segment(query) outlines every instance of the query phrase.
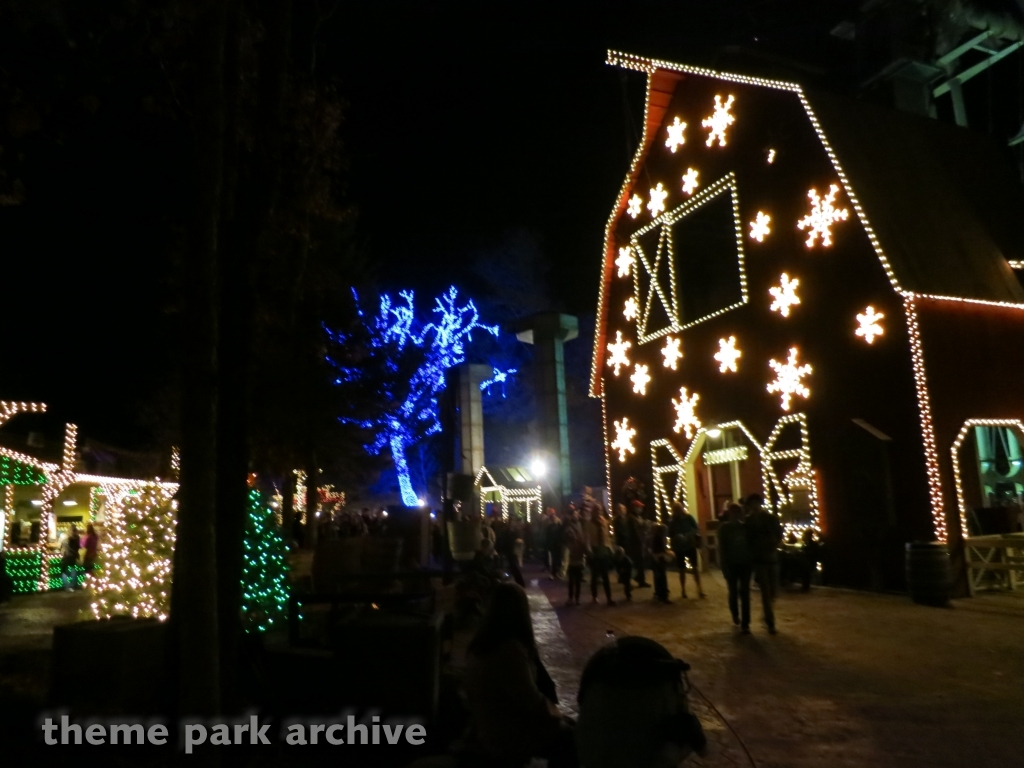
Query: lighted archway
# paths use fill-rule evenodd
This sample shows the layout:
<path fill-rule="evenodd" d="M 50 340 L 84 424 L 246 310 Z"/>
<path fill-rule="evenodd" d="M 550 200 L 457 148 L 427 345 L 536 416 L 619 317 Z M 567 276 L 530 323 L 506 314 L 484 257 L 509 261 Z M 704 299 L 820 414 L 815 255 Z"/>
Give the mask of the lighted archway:
<path fill-rule="evenodd" d="M 961 535 L 964 539 L 968 537 L 969 530 L 967 522 L 967 507 L 964 495 L 960 462 L 960 450 L 967 435 L 971 433 L 972 429 L 977 426 L 1006 427 L 1016 428 L 1024 437 L 1024 422 L 1019 419 L 970 419 L 965 421 L 951 447 L 951 454 L 956 494 L 960 521 Z"/>

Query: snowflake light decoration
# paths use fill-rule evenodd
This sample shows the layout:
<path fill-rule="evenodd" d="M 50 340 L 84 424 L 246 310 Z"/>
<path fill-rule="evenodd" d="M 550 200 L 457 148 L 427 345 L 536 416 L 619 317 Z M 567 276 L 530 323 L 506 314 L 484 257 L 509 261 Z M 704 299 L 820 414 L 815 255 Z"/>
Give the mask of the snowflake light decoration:
<path fill-rule="evenodd" d="M 632 443 L 637 431 L 628 425 L 628 418 L 624 416 L 621 421 L 615 421 L 616 436 L 614 441 L 609 445 L 612 449 L 618 451 L 620 462 L 625 462 L 627 453 L 636 453 Z"/>
<path fill-rule="evenodd" d="M 653 217 L 655 217 L 660 213 L 665 211 L 665 200 L 668 194 L 667 190 L 665 190 L 662 183 L 658 182 L 656 186 L 650 190 L 650 198 L 647 207 Z"/>
<path fill-rule="evenodd" d="M 735 336 L 731 336 L 727 339 L 719 339 L 719 351 L 714 355 L 714 359 L 719 362 L 719 370 L 722 374 L 728 371 L 737 372 L 737 361 L 742 355 L 741 351 L 736 348 L 736 340 Z"/>
<path fill-rule="evenodd" d="M 677 361 L 684 356 L 680 348 L 681 340 L 668 335 L 664 346 L 661 351 L 664 357 L 663 366 L 673 370 L 677 370 Z"/>
<path fill-rule="evenodd" d="M 686 173 L 682 176 L 682 189 L 685 194 L 690 195 L 695 191 L 698 185 L 698 171 L 692 168 L 688 168 Z"/>
<path fill-rule="evenodd" d="M 729 111 L 734 101 L 734 96 L 730 94 L 723 105 L 720 94 L 714 97 L 715 105 L 713 114 L 702 121 L 702 126 L 710 129 L 706 143 L 708 147 L 714 146 L 716 139 L 721 147 L 726 146 L 726 129 L 735 122 L 735 117 Z"/>
<path fill-rule="evenodd" d="M 828 247 L 832 244 L 831 227 L 835 222 L 847 220 L 849 213 L 846 208 L 838 209 L 834 207 L 835 198 L 839 190 L 838 186 L 834 184 L 830 186 L 828 195 L 824 198 L 820 197 L 816 189 L 809 190 L 808 197 L 811 203 L 811 212 L 797 223 L 798 230 L 810 229 L 806 243 L 807 248 L 813 247 L 816 241 L 820 236 L 822 247 Z"/>
<path fill-rule="evenodd" d="M 688 395 L 686 387 L 681 387 L 680 392 L 680 399 L 672 398 L 672 404 L 676 413 L 676 421 L 672 429 L 678 434 L 681 430 L 687 439 L 692 439 L 694 432 L 701 428 L 701 423 L 695 412 L 696 405 L 700 396 L 696 393 Z"/>
<path fill-rule="evenodd" d="M 772 393 L 779 393 L 781 397 L 781 405 L 784 411 L 790 411 L 791 398 L 796 395 L 806 399 L 810 393 L 808 388 L 802 384 L 802 379 L 813 371 L 809 364 L 797 365 L 798 348 L 794 347 L 789 350 L 787 362 L 781 363 L 773 358 L 769 362 L 769 366 L 776 372 L 776 379 L 767 385 L 767 392 Z"/>
<path fill-rule="evenodd" d="M 634 371 L 630 378 L 633 385 L 633 392 L 642 395 L 646 395 L 646 386 L 651 381 L 651 377 L 648 372 L 648 365 L 636 364 Z"/>
<path fill-rule="evenodd" d="M 628 277 L 636 260 L 631 246 L 619 247 L 619 254 L 615 261 L 615 263 L 618 268 L 618 277 Z"/>
<path fill-rule="evenodd" d="M 790 279 L 786 273 L 782 273 L 780 279 L 780 285 L 775 287 L 770 288 L 769 292 L 774 300 L 770 307 L 770 311 L 777 311 L 784 317 L 788 317 L 790 312 L 790 307 L 802 303 L 796 293 L 796 289 L 799 285 L 799 279 Z"/>
<path fill-rule="evenodd" d="M 672 153 L 676 153 L 678 147 L 685 144 L 684 132 L 688 124 L 680 121 L 679 117 L 675 117 L 673 123 L 667 127 L 668 137 L 664 145 L 669 148 Z"/>
<path fill-rule="evenodd" d="M 635 298 L 631 296 L 626 300 L 623 311 L 624 317 L 628 320 L 634 320 L 638 313 L 638 306 Z"/>
<path fill-rule="evenodd" d="M 763 242 L 764 238 L 771 232 L 769 225 L 772 217 L 758 210 L 754 222 L 749 222 L 750 230 L 750 237 L 759 242 Z"/>
<path fill-rule="evenodd" d="M 642 211 L 643 205 L 643 200 L 639 195 L 634 194 L 628 203 L 627 210 L 628 215 L 635 220 L 639 216 Z"/>
<path fill-rule="evenodd" d="M 624 366 L 628 367 L 630 363 L 626 353 L 631 346 L 631 342 L 622 340 L 622 331 L 616 331 L 616 342 L 607 344 L 607 348 L 610 355 L 607 361 L 608 365 L 613 367 L 613 372 L 616 377 L 618 376 L 620 367 Z"/>
<path fill-rule="evenodd" d="M 883 335 L 884 330 L 878 321 L 885 317 L 884 313 L 876 313 L 875 309 L 869 305 L 864 312 L 856 315 L 859 325 L 855 332 L 856 335 L 863 337 L 868 344 L 872 344 L 875 337 Z"/>

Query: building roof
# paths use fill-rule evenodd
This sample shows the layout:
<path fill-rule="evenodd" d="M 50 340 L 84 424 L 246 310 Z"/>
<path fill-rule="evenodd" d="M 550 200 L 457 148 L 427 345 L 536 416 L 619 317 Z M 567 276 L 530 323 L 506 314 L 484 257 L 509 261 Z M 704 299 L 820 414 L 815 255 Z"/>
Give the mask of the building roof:
<path fill-rule="evenodd" d="M 1009 262 L 1024 262 L 1024 191 L 999 147 L 986 137 L 956 126 L 802 88 L 799 84 L 713 71 L 705 68 L 608 51 L 608 64 L 644 72 L 649 76 L 643 138 L 627 174 L 606 229 L 605 251 L 590 394 L 601 395 L 601 368 L 605 349 L 606 293 L 611 279 L 615 252 L 611 234 L 618 219 L 623 215 L 633 184 L 641 169 L 650 143 L 660 127 L 677 81 L 687 76 L 707 77 L 794 93 L 811 119 L 896 291 L 936 297 L 1024 306 L 1024 291 Z"/>
<path fill-rule="evenodd" d="M 939 121 L 812 91 L 805 93 L 880 243 L 901 290 L 917 293 L 1024 305 L 1024 292 L 1008 262 L 1024 259 L 1024 190 L 996 145 L 985 136 Z"/>

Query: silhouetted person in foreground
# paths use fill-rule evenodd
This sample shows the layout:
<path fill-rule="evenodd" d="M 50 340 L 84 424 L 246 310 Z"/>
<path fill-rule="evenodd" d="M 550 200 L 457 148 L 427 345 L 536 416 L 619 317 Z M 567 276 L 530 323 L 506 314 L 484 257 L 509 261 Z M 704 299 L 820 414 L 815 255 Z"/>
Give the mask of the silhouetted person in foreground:
<path fill-rule="evenodd" d="M 778 517 L 763 507 L 763 497 L 759 494 L 751 494 L 746 501 L 747 514 L 744 524 L 746 528 L 752 557 L 753 571 L 761 592 L 764 617 L 769 633 L 775 634 L 776 630 L 773 604 L 777 592 L 778 576 L 778 548 L 782 541 L 782 528 Z"/>
<path fill-rule="evenodd" d="M 718 531 L 718 538 L 722 571 L 728 587 L 728 604 L 735 625 L 740 625 L 744 634 L 749 633 L 750 615 L 750 598 L 751 554 L 745 525 L 742 519 L 744 510 L 737 504 L 733 503 L 727 508 L 725 519 L 720 525 Z"/>
<path fill-rule="evenodd" d="M 487 765 L 499 768 L 519 768 L 534 758 L 548 758 L 550 768 L 568 768 L 577 765 L 570 721 L 564 719 L 558 708 L 555 687 L 540 659 L 533 633 L 527 596 L 520 586 L 506 582 L 495 586 L 481 628 L 468 647 L 465 683 L 466 697 L 476 736 Z"/>
<path fill-rule="evenodd" d="M 685 674 L 690 666 L 672 657 L 664 647 L 650 639 L 639 637 L 624 637 L 598 651 L 591 657 L 582 674 L 578 695 L 579 719 L 575 734 L 580 763 L 585 768 L 674 768 L 692 752 L 704 753 L 706 739 L 699 720 L 689 712 Z"/>

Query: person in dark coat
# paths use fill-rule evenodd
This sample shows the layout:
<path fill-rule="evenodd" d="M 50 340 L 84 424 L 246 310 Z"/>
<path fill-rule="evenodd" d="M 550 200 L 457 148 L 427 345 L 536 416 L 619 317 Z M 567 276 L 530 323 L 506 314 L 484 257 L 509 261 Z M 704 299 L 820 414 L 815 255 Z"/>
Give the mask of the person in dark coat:
<path fill-rule="evenodd" d="M 778 577 L 778 548 L 782 541 L 782 527 L 778 517 L 763 507 L 763 497 L 758 494 L 752 494 L 746 501 L 747 514 L 745 522 L 752 557 L 753 571 L 761 592 L 765 623 L 770 634 L 775 634 L 776 629 L 773 605 L 777 591 Z"/>
<path fill-rule="evenodd" d="M 752 561 L 742 509 L 738 504 L 733 503 L 727 508 L 725 521 L 720 524 L 718 531 L 718 538 L 723 575 L 727 582 L 729 607 L 735 625 L 740 625 L 743 633 L 748 635 L 750 620 L 750 584 Z"/>
<path fill-rule="evenodd" d="M 651 546 L 651 556 L 655 598 L 666 604 L 671 602 L 669 592 L 667 577 L 667 566 L 672 559 L 673 555 L 667 544 L 667 528 L 664 524 L 656 523 L 653 527 Z"/>
<path fill-rule="evenodd" d="M 626 527 L 626 551 L 633 563 L 636 572 L 637 588 L 646 588 L 651 585 L 647 582 L 644 568 L 645 552 L 645 542 L 646 530 L 642 515 L 643 505 L 635 500 L 630 506 Z"/>
<path fill-rule="evenodd" d="M 633 565 L 631 560 L 627 555 L 623 547 L 617 546 L 614 551 L 614 566 L 619 578 L 619 583 L 624 586 L 625 597 L 627 601 L 631 601 L 632 587 L 632 577 Z"/>
<path fill-rule="evenodd" d="M 551 570 L 551 578 L 556 579 L 561 578 L 562 565 L 563 561 L 564 533 L 564 527 L 560 518 L 555 513 L 546 529 L 546 542 L 545 544 L 549 559 Z"/>
<path fill-rule="evenodd" d="M 686 583 L 687 563 L 692 569 L 694 578 L 700 599 L 707 597 L 702 589 L 699 563 L 698 558 L 698 548 L 700 544 L 700 531 L 698 523 L 693 516 L 687 513 L 680 502 L 673 502 L 672 507 L 672 515 L 669 525 L 669 538 L 676 557 L 676 564 L 679 570 L 679 574 L 682 598 L 687 598 Z"/>

